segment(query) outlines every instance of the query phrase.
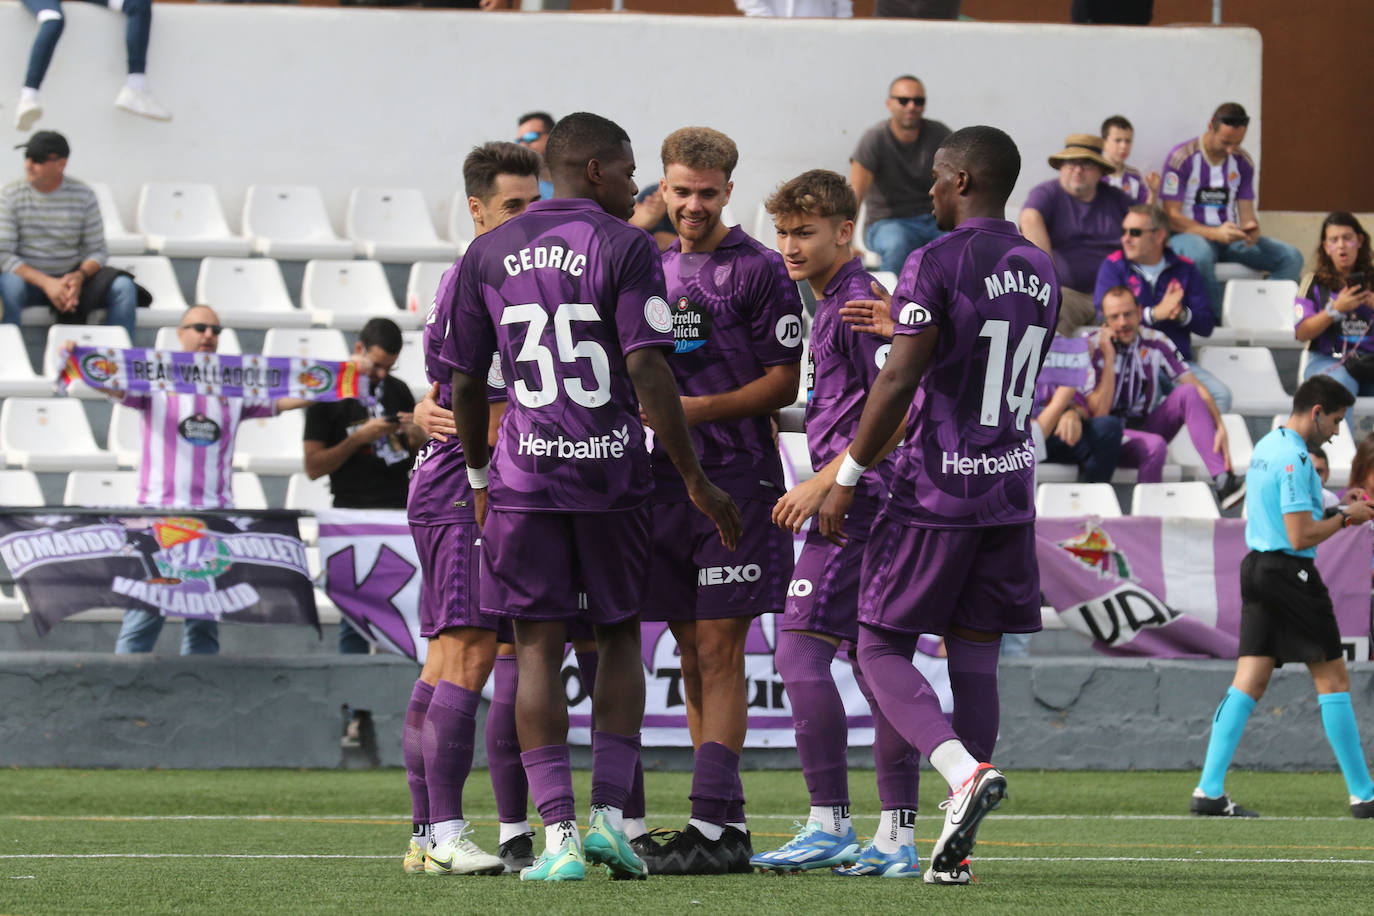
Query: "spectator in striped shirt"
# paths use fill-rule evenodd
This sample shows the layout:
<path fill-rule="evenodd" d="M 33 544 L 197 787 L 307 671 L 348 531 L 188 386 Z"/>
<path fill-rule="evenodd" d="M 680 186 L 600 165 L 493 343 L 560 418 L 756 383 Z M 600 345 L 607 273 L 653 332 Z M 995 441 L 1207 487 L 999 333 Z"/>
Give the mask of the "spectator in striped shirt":
<path fill-rule="evenodd" d="M 1167 156 L 1160 198 L 1175 235 L 1169 240 L 1170 249 L 1194 262 L 1206 284 L 1214 317 L 1221 321 L 1222 289 L 1214 274 L 1217 261 L 1238 263 L 1280 279 L 1299 281 L 1303 265 L 1303 256 L 1294 246 L 1261 235 L 1255 207 L 1255 167 L 1252 159 L 1241 147 L 1250 119 L 1242 105 L 1230 101 L 1216 108 L 1203 135 L 1176 145 Z"/>
<path fill-rule="evenodd" d="M 124 326 L 133 342 L 138 291 L 130 275 L 104 267 L 108 255 L 100 211 L 94 192 L 85 183 L 64 174 L 70 150 L 66 140 L 59 132 L 39 131 L 18 148 L 25 148 L 25 177 L 0 188 L 0 295 L 5 323 L 19 324 L 24 306 L 49 306 L 57 312 L 58 323 L 85 323 L 91 310 L 104 308 L 109 323 Z"/>

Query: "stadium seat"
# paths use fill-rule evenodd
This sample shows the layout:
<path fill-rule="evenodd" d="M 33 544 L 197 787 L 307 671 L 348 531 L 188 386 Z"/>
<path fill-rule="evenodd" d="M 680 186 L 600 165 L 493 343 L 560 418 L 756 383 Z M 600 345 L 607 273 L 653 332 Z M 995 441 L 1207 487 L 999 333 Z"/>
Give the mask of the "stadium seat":
<path fill-rule="evenodd" d="M 304 472 L 297 472 L 290 475 L 287 483 L 284 508 L 312 512 L 333 507 L 333 499 L 329 479 L 326 475 L 312 481 Z M 317 542 L 318 525 L 314 517 L 302 516 L 298 521 L 302 539 L 308 543 L 313 544 Z"/>
<path fill-rule="evenodd" d="M 423 322 L 424 316 L 401 311 L 397 308 L 382 265 L 376 261 L 311 260 L 306 264 L 301 295 L 303 308 L 315 323 L 348 330 L 357 330 L 371 318 L 380 316 L 390 318 L 402 327 L 417 327 Z"/>
<path fill-rule="evenodd" d="M 140 255 L 146 250 L 146 241 L 142 235 L 129 231 L 125 226 L 119 212 L 112 190 L 107 184 L 100 182 L 88 182 L 96 197 L 102 219 L 107 250 L 110 255 Z"/>
<path fill-rule="evenodd" d="M 350 351 L 342 331 L 332 328 L 281 329 L 272 328 L 265 333 L 263 341 L 263 355 L 297 357 L 334 361 L 342 361 L 348 358 Z"/>
<path fill-rule="evenodd" d="M 1282 387 L 1271 352 L 1262 347 L 1233 347 L 1207 346 L 1195 355 L 1198 363 L 1229 387 L 1233 395 L 1232 406 L 1234 411 L 1246 416 L 1267 416 L 1290 409 L 1292 398 Z"/>
<path fill-rule="evenodd" d="M 155 349 L 162 350 L 179 351 L 181 347 L 177 334 L 178 327 L 161 327 L 157 333 L 155 341 Z M 242 351 L 237 333 L 233 328 L 225 327 L 221 333 L 217 353 L 227 355 L 240 355 Z"/>
<path fill-rule="evenodd" d="M 212 185 L 200 183 L 147 183 L 140 190 L 137 215 L 137 227 L 147 238 L 149 250 L 171 257 L 246 257 L 251 253 L 252 243 L 248 238 L 233 235 L 229 229 L 217 193 Z"/>
<path fill-rule="evenodd" d="M 452 265 L 453 261 L 421 261 L 412 265 L 407 282 L 405 310 L 420 316 L 421 321 L 426 320 L 442 277 Z"/>
<path fill-rule="evenodd" d="M 80 402 L 70 398 L 30 398 L 10 397 L 0 407 L 0 451 L 8 465 L 39 472 L 81 470 L 113 470 L 116 466 L 115 456 L 97 447 L 88 419 Z"/>
<path fill-rule="evenodd" d="M 120 468 L 137 468 L 140 464 L 143 456 L 141 421 L 140 411 L 115 403 L 111 414 L 107 434 L 106 446 L 108 451 L 114 455 Z"/>
<path fill-rule="evenodd" d="M 1133 489 L 1131 503 L 1131 516 L 1213 519 L 1221 517 L 1212 489 L 1207 483 L 1200 481 L 1190 481 L 1177 483 L 1138 483 Z"/>
<path fill-rule="evenodd" d="M 160 327 L 171 324 L 178 324 L 187 305 L 169 257 L 158 255 L 120 255 L 110 257 L 107 263 L 131 274 L 137 283 L 153 296 L 149 307 L 137 309 L 137 327 Z"/>
<path fill-rule="evenodd" d="M 1036 513 L 1040 516 L 1051 518 L 1093 515 L 1105 518 L 1120 517 L 1122 513 L 1116 494 L 1111 484 L 1103 483 L 1086 484 L 1074 483 L 1042 483 L 1036 489 Z"/>
<path fill-rule="evenodd" d="M 1356 453 L 1357 445 L 1348 423 L 1341 423 L 1335 436 L 1321 447 L 1327 457 L 1330 476 L 1325 488 L 1335 491 L 1341 490 L 1350 484 L 1351 467 Z M 1290 414 L 1274 415 L 1271 428 L 1276 429 L 1285 424 Z"/>
<path fill-rule="evenodd" d="M 1294 349 L 1306 347 L 1294 337 L 1294 307 L 1298 286 L 1293 280 L 1232 280 L 1226 284 L 1223 302 L 1223 324 L 1235 330 L 1238 339 L 1248 341 L 1255 345 Z"/>
<path fill-rule="evenodd" d="M 0 397 L 17 396 L 41 397 L 53 394 L 55 376 L 46 377 L 36 374 L 31 365 L 20 327 L 13 324 L 0 324 Z"/>
<path fill-rule="evenodd" d="M 420 190 L 413 188 L 356 188 L 350 193 L 345 219 L 345 233 L 355 244 L 355 252 L 364 257 L 390 263 L 451 259 L 459 254 L 459 245 L 441 240 L 435 232 L 428 208 Z"/>
<path fill-rule="evenodd" d="M 286 475 L 303 470 L 303 453 L 304 409 L 289 410 L 272 418 L 246 418 L 239 424 L 233 463 L 235 469 L 270 475 Z"/>
<path fill-rule="evenodd" d="M 461 256 L 466 250 L 474 237 L 474 229 L 468 205 L 468 198 L 465 190 L 461 189 L 454 193 L 450 206 L 447 224 L 448 240 L 456 246 L 457 253 Z"/>
<path fill-rule="evenodd" d="M 272 185 L 251 185 L 247 188 L 242 214 L 243 232 L 251 241 L 254 252 L 280 260 L 301 261 L 317 258 L 350 258 L 354 252 L 355 244 L 336 235 L 328 216 L 323 197 L 318 188 L 310 186 Z"/>
<path fill-rule="evenodd" d="M 1235 412 L 1221 415 L 1227 434 L 1233 471 L 1240 476 L 1247 472 L 1253 449 L 1253 441 L 1244 418 Z M 1204 465 L 1185 428 L 1180 430 L 1169 445 L 1167 461 L 1179 465 L 1187 475 L 1204 479 L 1208 476 Z"/>
<path fill-rule="evenodd" d="M 61 372 L 63 363 L 60 350 L 65 341 L 72 340 L 77 346 L 127 348 L 131 346 L 128 334 L 123 327 L 106 325 L 54 325 L 49 328 L 43 362 L 43 376 L 55 380 Z M 90 399 L 100 399 L 106 396 L 79 380 L 72 383 L 67 390 L 68 396 Z"/>
<path fill-rule="evenodd" d="M 31 507 L 42 506 L 46 504 L 37 475 L 32 470 L 12 469 L 0 470 L 0 506 L 13 507 Z"/>
<path fill-rule="evenodd" d="M 861 205 L 856 222 L 851 245 L 855 254 L 859 256 L 865 268 L 871 270 L 878 268 L 881 264 L 881 260 L 878 254 L 867 249 L 864 239 L 865 235 L 867 216 L 866 208 Z"/>
<path fill-rule="evenodd" d="M 130 470 L 118 471 L 90 471 L 74 470 L 68 474 L 62 504 L 69 506 L 101 507 L 114 506 L 122 507 L 138 505 L 138 472 Z"/>
<path fill-rule="evenodd" d="M 871 271 L 872 276 L 890 293 L 894 292 L 899 277 L 890 271 Z"/>
<path fill-rule="evenodd" d="M 777 240 L 777 235 L 772 215 L 767 212 L 764 202 L 760 201 L 756 210 L 754 222 L 750 234 L 758 241 L 775 251 L 779 250 Z"/>
<path fill-rule="evenodd" d="M 399 380 L 407 384 L 417 400 L 423 397 L 430 387 L 425 368 L 425 356 L 422 329 L 403 331 L 403 346 L 398 358 L 390 373 Z"/>
<path fill-rule="evenodd" d="M 1258 270 L 1233 261 L 1218 261 L 1215 265 L 1214 275 L 1219 283 L 1224 284 L 1233 280 L 1252 280 L 1263 279 L 1266 275 L 1265 271 Z"/>
<path fill-rule="evenodd" d="M 264 510 L 269 508 L 267 498 L 259 476 L 255 473 L 247 471 L 234 471 L 231 478 L 235 508 L 250 510 Z"/>
<path fill-rule="evenodd" d="M 247 328 L 308 327 L 311 322 L 309 313 L 295 307 L 290 298 L 278 262 L 268 258 L 232 258 L 206 257 L 201 262 L 196 285 L 196 300 L 215 309 L 224 324 Z"/>

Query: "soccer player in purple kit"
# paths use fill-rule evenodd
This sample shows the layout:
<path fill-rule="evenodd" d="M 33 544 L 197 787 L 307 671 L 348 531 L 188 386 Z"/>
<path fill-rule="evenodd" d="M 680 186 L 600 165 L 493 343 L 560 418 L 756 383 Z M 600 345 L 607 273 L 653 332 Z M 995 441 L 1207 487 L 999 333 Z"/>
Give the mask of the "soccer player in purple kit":
<path fill-rule="evenodd" d="M 887 360 L 868 396 L 858 429 L 820 513 L 820 532 L 841 544 L 858 483 L 910 410 L 905 442 L 897 448 L 890 497 L 872 526 L 861 572 L 858 661 L 880 709 L 905 740 L 923 753 L 950 786 L 943 828 L 932 850 L 926 883 L 968 883 L 968 858 L 980 822 L 1006 795 L 1006 778 L 990 762 L 998 731 L 997 666 L 1001 634 L 1040 630 L 1039 580 L 1034 541 L 1034 450 L 1029 425 L 1036 379 L 1056 322 L 1061 293 L 1051 258 L 1022 237 L 1003 212 L 1020 170 L 1020 157 L 1012 138 L 994 127 L 975 126 L 952 133 L 935 154 L 931 194 L 938 225 L 950 233 L 909 256 L 892 299 L 895 336 Z M 911 662 L 921 633 L 944 635 L 954 702 L 953 723 L 945 718 L 933 688 Z"/>
<path fill-rule="evenodd" d="M 422 636 L 428 640 L 426 660 L 408 705 L 403 732 L 403 756 L 412 796 L 413 834 L 403 865 L 405 872 L 445 875 L 502 873 L 505 869 L 501 859 L 485 853 L 466 837 L 468 827 L 462 816 L 462 790 L 471 769 L 475 736 L 475 714 L 496 654 L 496 618 L 480 610 L 477 587 L 480 541 L 462 448 L 452 426 L 448 368 L 440 361 L 440 352 L 453 320 L 458 262 L 443 275 L 428 316 L 423 337 L 426 372 L 433 396 L 417 404 L 417 418 L 432 436 L 417 454 L 410 482 L 408 516 L 422 571 L 420 610 Z M 477 236 L 521 213 L 540 196 L 537 178 L 542 163 L 534 152 L 511 143 L 489 143 L 472 150 L 463 162 L 464 183 Z M 489 381 L 487 396 L 499 405 L 493 412 L 487 441 L 493 441 L 506 396 L 497 367 Z M 438 412 L 447 436 L 425 420 L 431 408 Z"/>
<path fill-rule="evenodd" d="M 733 548 L 740 532 L 739 514 L 728 496 L 707 479 L 693 449 L 673 379 L 662 351 L 673 344 L 672 327 L 656 245 L 646 233 L 623 222 L 634 212 L 634 156 L 628 137 L 618 124 L 581 111 L 563 118 L 551 132 L 545 154 L 557 194 L 474 241 L 460 267 L 453 332 L 446 336 L 440 359 L 452 369 L 454 420 L 467 461 L 478 523 L 483 529 L 482 608 L 513 619 L 519 672 L 516 709 L 522 759 L 545 830 L 545 851 L 521 873 L 522 880 L 581 880 L 588 862 L 606 865 L 614 877 L 641 878 L 647 871 L 622 831 L 624 806 L 638 757 L 644 694 L 638 615 L 648 588 L 651 474 L 639 409 L 654 421 L 658 441 L 680 471 L 693 504 L 715 521 L 721 542 Z M 580 617 L 594 624 L 601 664 L 594 695 L 592 815 L 585 843 L 578 836 L 572 787 L 566 700 L 560 674 L 567 620 Z M 509 398 L 490 469 L 485 381 L 494 349 L 499 349 Z"/>
<path fill-rule="evenodd" d="M 777 638 L 775 665 L 784 682 L 790 700 L 799 755 L 812 804 L 805 826 L 782 847 L 752 856 L 751 863 L 759 869 L 786 872 L 841 866 L 840 874 L 903 877 L 921 875 L 912 837 L 919 775 L 917 760 L 874 703 L 875 759 L 882 808 L 881 823 L 873 842 L 861 850 L 850 820 L 846 751 L 847 722 L 843 702 L 830 670 L 841 643 L 856 643 L 859 576 L 868 527 L 886 497 L 891 461 L 882 461 L 877 474 L 865 476 L 848 517 L 854 536 L 843 546 L 833 545 L 812 526 L 796 565 Z M 842 176 L 827 170 L 811 170 L 781 185 L 764 205 L 775 221 L 779 247 L 791 279 L 808 282 L 817 299 L 811 340 L 806 429 L 815 476 L 791 489 L 773 508 L 773 521 L 794 535 L 819 508 L 834 481 L 846 446 L 852 440 L 865 397 L 891 348 L 886 339 L 856 331 L 840 319 L 839 309 L 846 301 L 870 296 L 874 280 L 850 248 L 858 206 L 853 190 Z M 859 676 L 861 689 L 869 697 L 870 689 Z"/>
<path fill-rule="evenodd" d="M 653 576 L 657 600 L 645 608 L 644 619 L 667 621 L 679 647 L 683 690 L 695 753 L 689 824 L 664 843 L 633 837 L 652 874 L 705 874 L 750 871 L 750 846 L 738 762 L 748 724 L 744 650 L 753 617 L 782 610 L 793 561 L 791 538 L 770 523 L 772 507 L 783 491 L 781 461 L 770 424 L 770 413 L 795 401 L 800 378 L 802 331 L 800 295 L 778 254 L 721 220 L 739 153 L 730 137 L 706 127 L 684 127 L 667 136 L 660 151 L 665 174 L 659 186 L 679 239 L 662 254 L 676 347 L 669 361 L 682 393 L 682 406 L 703 466 L 739 504 L 745 535 L 736 553 L 723 552 L 710 528 L 687 504 L 688 494 L 656 436 L 654 453 Z"/>

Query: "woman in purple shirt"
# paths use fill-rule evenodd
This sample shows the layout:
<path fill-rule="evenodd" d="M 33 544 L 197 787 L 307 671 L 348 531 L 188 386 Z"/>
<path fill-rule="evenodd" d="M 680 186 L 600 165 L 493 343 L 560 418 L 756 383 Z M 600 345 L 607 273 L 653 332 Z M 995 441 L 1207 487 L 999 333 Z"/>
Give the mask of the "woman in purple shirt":
<path fill-rule="evenodd" d="M 1295 339 L 1306 342 L 1309 353 L 1303 376 L 1304 380 L 1320 373 L 1328 374 L 1357 396 L 1374 396 L 1374 375 L 1365 375 L 1368 380 L 1359 381 L 1350 369 L 1351 360 L 1374 359 L 1374 293 L 1370 289 L 1374 278 L 1369 237 L 1357 219 L 1349 212 L 1337 211 L 1329 214 L 1322 222 L 1320 242 L 1316 252 L 1316 271 L 1296 299 Z"/>

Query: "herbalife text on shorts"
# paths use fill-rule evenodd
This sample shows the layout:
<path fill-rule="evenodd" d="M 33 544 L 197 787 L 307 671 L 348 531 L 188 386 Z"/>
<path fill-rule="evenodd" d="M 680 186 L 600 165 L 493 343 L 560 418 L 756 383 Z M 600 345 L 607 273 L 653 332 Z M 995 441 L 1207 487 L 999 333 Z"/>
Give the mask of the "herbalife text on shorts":
<path fill-rule="evenodd" d="M 1032 467 L 1034 463 L 1034 441 L 1028 439 L 1022 445 L 999 456 L 983 454 L 973 457 L 963 456 L 956 452 L 943 451 L 941 469 L 943 474 L 963 476 L 1011 473 Z"/>
<path fill-rule="evenodd" d="M 589 437 L 583 440 L 569 439 L 561 435 L 553 439 L 544 438 L 531 433 L 523 433 L 518 436 L 517 454 L 539 457 L 554 457 L 562 459 L 619 459 L 625 456 L 628 430 L 619 430 L 610 434 Z"/>

